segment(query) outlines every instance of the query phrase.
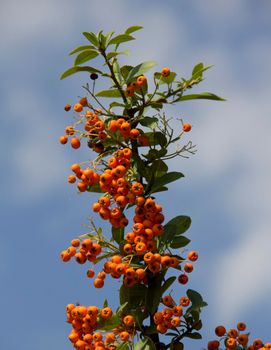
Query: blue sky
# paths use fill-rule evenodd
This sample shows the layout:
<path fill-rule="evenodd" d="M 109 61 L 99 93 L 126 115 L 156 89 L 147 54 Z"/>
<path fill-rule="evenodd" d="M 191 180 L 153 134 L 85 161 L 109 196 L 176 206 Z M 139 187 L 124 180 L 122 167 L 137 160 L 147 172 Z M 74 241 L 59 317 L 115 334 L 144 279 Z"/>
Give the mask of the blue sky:
<path fill-rule="evenodd" d="M 199 152 L 189 160 L 177 159 L 170 163 L 171 168 L 185 173 L 186 177 L 170 187 L 173 192 L 159 196 L 159 201 L 164 203 L 167 220 L 179 214 L 191 215 L 193 223 L 188 235 L 192 240 L 190 247 L 199 251 L 200 259 L 192 276 L 189 287 L 199 290 L 210 305 L 204 312 L 203 341 L 190 344 L 190 349 L 200 349 L 213 335 L 214 326 L 221 323 L 231 328 L 238 321 L 246 321 L 254 336 L 270 341 L 271 284 L 270 273 L 271 219 L 270 166 L 271 130 L 270 108 L 271 4 L 268 0 L 257 2 L 250 0 L 221 1 L 201 0 L 163 2 L 159 1 L 63 1 L 3 0 L 1 4 L 1 117 L 2 125 L 1 148 L 1 232 L 0 240 L 1 307 L 1 346 L 7 350 L 44 350 L 50 348 L 64 349 L 71 348 L 66 338 L 70 328 L 65 324 L 64 306 L 70 302 L 101 305 L 106 296 L 112 305 L 117 305 L 117 289 L 119 284 L 107 281 L 107 287 L 98 293 L 85 277 L 85 268 L 74 264 L 61 264 L 58 255 L 73 237 L 84 232 L 83 224 L 90 213 L 90 206 L 94 199 L 91 195 L 78 195 L 66 182 L 70 164 L 94 157 L 85 150 L 75 151 L 58 144 L 58 138 L 70 120 L 62 109 L 65 103 L 74 103 L 78 95 L 84 95 L 81 87 L 87 79 L 83 74 L 60 81 L 58 75 L 73 63 L 67 52 L 85 42 L 81 32 L 101 30 L 121 32 L 127 27 L 135 24 L 144 26 L 144 30 L 136 33 L 137 40 L 127 46 L 131 48 L 133 54 L 127 57 L 127 63 L 133 64 L 152 59 L 159 62 L 159 67 L 168 66 L 184 76 L 189 76 L 193 65 L 200 61 L 214 65 L 198 90 L 214 92 L 227 98 L 227 102 L 186 102 L 168 110 L 170 117 L 181 117 L 193 125 L 193 131 L 189 136 L 197 146 Z M 175 286 L 174 294 L 179 295 L 184 293 L 182 286 Z"/>

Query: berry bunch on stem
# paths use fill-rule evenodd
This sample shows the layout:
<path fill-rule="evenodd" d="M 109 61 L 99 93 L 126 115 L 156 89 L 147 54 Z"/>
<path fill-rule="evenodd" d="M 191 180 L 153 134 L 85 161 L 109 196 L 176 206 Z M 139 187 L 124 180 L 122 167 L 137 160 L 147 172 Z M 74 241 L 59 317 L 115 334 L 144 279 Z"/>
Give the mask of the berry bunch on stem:
<path fill-rule="evenodd" d="M 211 67 L 200 63 L 195 66 L 189 78 L 178 77 L 176 73 L 167 67 L 154 72 L 151 79 L 146 73 L 157 64 L 152 60 L 133 66 L 120 64 L 118 57 L 128 51 L 119 51 L 119 46 L 125 42 L 134 40 L 132 33 L 139 30 L 141 26 L 131 26 L 123 34 L 83 32 L 88 43 L 73 49 L 71 55 L 76 55 L 74 65 L 62 74 L 62 79 L 79 72 L 88 72 L 90 81 L 84 86 L 84 95 L 71 104 L 66 104 L 64 110 L 74 114 L 74 121 L 68 125 L 59 140 L 60 144 L 68 144 L 76 150 L 85 145 L 95 153 L 94 159 L 72 165 L 67 181 L 81 191 L 93 197 L 98 192 L 98 199 L 92 201 L 90 206 L 94 217 L 89 219 L 88 232 L 71 240 L 70 245 L 59 254 L 63 262 L 74 260 L 80 264 L 87 264 L 86 278 L 92 279 L 94 288 L 103 288 L 108 278 L 120 280 L 119 298 L 120 306 L 114 311 L 109 307 L 107 299 L 102 306 L 73 304 L 67 305 L 67 321 L 71 326 L 69 339 L 76 350 L 160 350 L 165 349 L 182 350 L 185 338 L 200 339 L 202 323 L 200 316 L 202 308 L 207 305 L 199 293 L 191 289 L 184 290 L 176 301 L 171 292 L 171 287 L 175 281 L 183 285 L 187 284 L 199 253 L 185 249 L 191 241 L 183 234 L 190 228 L 191 218 L 183 214 L 166 221 L 157 194 L 168 190 L 167 185 L 183 177 L 182 173 L 168 170 L 166 161 L 175 157 L 188 157 L 196 151 L 191 141 L 186 141 L 186 134 L 192 130 L 191 124 L 179 118 L 169 118 L 165 112 L 165 106 L 188 100 L 203 99 L 222 101 L 221 97 L 209 92 L 189 94 L 188 90 L 202 81 L 204 71 Z M 95 215 L 106 221 L 112 235 L 104 234 L 102 229 L 94 224 Z M 215 350 L 220 346 L 218 340 L 208 343 L 208 350 Z M 237 339 L 239 347 L 241 336 L 227 336 L 227 348 L 231 348 L 229 338 Z M 95 59 L 102 69 L 83 64 Z M 109 87 L 100 91 L 95 91 L 98 85 Z M 218 335 L 225 336 L 226 331 Z"/>

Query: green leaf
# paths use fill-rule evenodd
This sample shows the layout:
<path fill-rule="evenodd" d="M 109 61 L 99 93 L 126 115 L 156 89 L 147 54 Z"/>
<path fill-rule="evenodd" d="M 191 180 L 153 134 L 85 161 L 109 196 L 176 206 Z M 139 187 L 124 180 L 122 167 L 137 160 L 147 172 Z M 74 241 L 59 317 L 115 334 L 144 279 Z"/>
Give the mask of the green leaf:
<path fill-rule="evenodd" d="M 88 192 L 103 193 L 103 191 L 101 189 L 99 184 L 98 183 L 91 186 L 89 186 L 87 190 Z"/>
<path fill-rule="evenodd" d="M 111 98 L 113 97 L 117 98 L 121 97 L 120 91 L 117 89 L 110 89 L 108 90 L 104 90 L 97 93 L 96 92 L 96 96 L 101 97 L 107 97 Z"/>
<path fill-rule="evenodd" d="M 162 186 L 166 185 L 167 184 L 175 181 L 184 176 L 182 173 L 178 172 L 168 172 L 168 173 L 156 179 L 151 189 L 151 193 Z"/>
<path fill-rule="evenodd" d="M 192 304 L 187 310 L 187 313 L 194 310 L 200 311 L 201 308 L 206 306 L 208 305 L 203 299 L 201 295 L 197 292 L 191 289 L 188 289 L 186 293 L 188 297 Z"/>
<path fill-rule="evenodd" d="M 149 132 L 144 134 L 149 138 L 149 144 L 152 146 L 157 145 L 161 145 L 159 146 L 163 147 L 167 145 L 167 139 L 165 135 L 163 133 L 159 132 Z"/>
<path fill-rule="evenodd" d="M 109 108 L 110 106 L 110 109 L 114 107 L 125 107 L 125 105 L 121 103 L 115 102 L 115 101 L 111 103 L 110 102 Z"/>
<path fill-rule="evenodd" d="M 168 167 L 166 163 L 160 159 L 153 161 L 151 168 L 150 169 L 151 173 L 155 176 L 153 177 L 156 178 L 160 177 L 164 175 L 168 172 Z"/>
<path fill-rule="evenodd" d="M 189 244 L 191 240 L 187 238 L 184 236 L 177 236 L 176 238 L 175 236 L 170 244 L 170 247 L 174 249 L 178 249 L 179 248 L 184 247 Z"/>
<path fill-rule="evenodd" d="M 128 302 L 127 302 L 123 304 L 118 307 L 116 311 L 117 314 L 121 313 L 126 307 L 128 304 Z"/>
<path fill-rule="evenodd" d="M 158 118 L 154 117 L 145 117 L 138 122 L 143 126 L 148 127 L 152 129 L 155 129 L 157 127 L 158 123 Z"/>
<path fill-rule="evenodd" d="M 110 60 L 112 58 L 122 54 L 128 55 L 130 52 L 129 50 L 124 50 L 126 51 L 116 52 L 111 52 L 107 54 L 107 59 Z"/>
<path fill-rule="evenodd" d="M 187 216 L 177 216 L 169 221 L 164 227 L 164 233 L 162 237 L 161 238 L 161 243 L 166 243 L 170 244 L 174 237 L 182 234 L 188 230 L 191 224 L 191 218 Z"/>
<path fill-rule="evenodd" d="M 108 302 L 106 298 L 104 301 L 103 308 L 109 307 L 108 306 Z"/>
<path fill-rule="evenodd" d="M 175 102 L 191 100 L 200 99 L 214 100 L 219 101 L 225 101 L 225 99 L 214 94 L 209 92 L 204 92 L 200 93 L 192 94 L 183 95 L 176 100 L 175 101 Z"/>
<path fill-rule="evenodd" d="M 127 77 L 127 84 L 131 82 L 134 78 L 143 74 L 149 70 L 157 64 L 155 61 L 147 61 L 138 65 L 132 69 L 129 73 Z"/>
<path fill-rule="evenodd" d="M 164 283 L 161 288 L 162 292 L 162 296 L 165 293 L 168 288 L 170 288 L 170 287 L 174 282 L 176 279 L 176 277 L 174 276 L 170 277 L 164 282 Z"/>
<path fill-rule="evenodd" d="M 78 55 L 75 60 L 74 63 L 75 66 L 79 65 L 94 58 L 98 56 L 100 54 L 95 50 L 85 50 L 79 54 Z"/>
<path fill-rule="evenodd" d="M 127 34 L 122 34 L 118 35 L 113 38 L 109 41 L 108 45 L 117 45 L 123 42 L 125 42 L 130 41 L 135 39 L 135 38 Z"/>
<path fill-rule="evenodd" d="M 116 241 L 119 245 L 120 243 L 124 238 L 124 228 L 116 228 L 112 227 L 112 236 L 115 242 Z"/>
<path fill-rule="evenodd" d="M 201 62 L 194 66 L 194 67 L 192 71 L 192 79 L 195 79 L 202 78 L 203 74 L 203 72 L 207 70 L 213 66 L 211 65 L 204 67 L 204 64 Z"/>
<path fill-rule="evenodd" d="M 105 320 L 101 319 L 98 323 L 98 324 L 97 328 L 105 331 L 109 331 L 117 327 L 121 324 L 121 320 L 117 314 L 115 312 L 109 319 Z"/>
<path fill-rule="evenodd" d="M 164 77 L 160 74 L 162 73 L 156 72 L 154 75 L 155 77 L 158 81 L 159 85 L 164 84 L 171 84 L 175 79 L 177 74 L 174 72 L 170 72 L 170 74 L 166 77 Z"/>
<path fill-rule="evenodd" d="M 107 45 L 108 47 L 110 41 L 112 37 L 115 32 L 114 31 L 110 31 L 112 32 L 107 33 L 105 37 L 105 48 L 107 48 Z"/>
<path fill-rule="evenodd" d="M 135 344 L 134 349 L 135 350 L 156 350 L 156 347 L 153 342 L 150 338 L 146 337 L 145 340 L 140 340 Z"/>
<path fill-rule="evenodd" d="M 139 284 L 137 284 L 131 287 L 129 287 L 123 284 L 120 289 L 119 298 L 120 296 L 120 304 L 125 304 L 127 301 L 127 310 L 136 309 L 141 306 L 145 305 L 145 301 L 146 297 L 147 289 L 148 288 L 143 285 Z"/>
<path fill-rule="evenodd" d="M 130 348 L 129 349 L 129 344 L 130 343 L 127 342 L 123 343 L 118 346 L 117 346 L 116 350 L 129 350 Z"/>
<path fill-rule="evenodd" d="M 78 72 L 83 72 L 83 71 L 91 73 L 98 73 L 102 74 L 103 73 L 95 68 L 88 66 L 78 67 L 80 66 L 75 66 L 70 68 L 63 73 L 62 74 L 60 78 L 61 80 L 69 76 Z"/>
<path fill-rule="evenodd" d="M 121 74 L 120 67 L 117 60 L 115 59 L 114 58 L 113 65 L 113 69 L 115 76 L 117 80 L 121 85 L 122 82 L 122 78 Z"/>
<path fill-rule="evenodd" d="M 130 34 L 143 28 L 142 26 L 131 26 L 129 27 L 125 30 L 125 34 Z"/>
<path fill-rule="evenodd" d="M 122 75 L 124 79 L 126 79 L 129 73 L 133 68 L 134 67 L 129 65 L 125 65 L 120 68 L 121 72 Z"/>
<path fill-rule="evenodd" d="M 183 350 L 184 348 L 184 347 L 183 343 L 179 342 L 172 342 L 170 345 L 170 350 Z"/>
<path fill-rule="evenodd" d="M 193 339 L 202 339 L 202 337 L 200 333 L 196 332 L 192 333 L 187 333 L 186 332 L 185 337 Z"/>
<path fill-rule="evenodd" d="M 99 42 L 97 37 L 96 36 L 93 32 L 83 32 L 82 34 L 96 47 L 100 46 L 99 45 Z"/>
<path fill-rule="evenodd" d="M 91 49 L 95 49 L 95 47 L 91 45 L 84 45 L 80 46 L 72 50 L 69 54 L 69 55 L 73 55 L 75 53 L 86 50 Z"/>

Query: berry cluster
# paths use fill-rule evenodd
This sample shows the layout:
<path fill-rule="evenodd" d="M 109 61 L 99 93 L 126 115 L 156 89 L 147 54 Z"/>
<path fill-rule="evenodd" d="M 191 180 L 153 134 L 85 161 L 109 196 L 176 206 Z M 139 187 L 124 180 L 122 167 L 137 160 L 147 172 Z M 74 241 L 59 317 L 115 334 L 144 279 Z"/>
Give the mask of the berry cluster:
<path fill-rule="evenodd" d="M 256 350 L 260 349 L 263 350 L 267 350 L 271 349 L 271 343 L 266 343 L 265 346 L 261 339 L 256 339 L 249 345 L 249 333 L 243 333 L 246 329 L 246 324 L 243 322 L 239 322 L 236 327 L 228 330 L 222 325 L 217 326 L 215 329 L 215 333 L 221 340 L 215 340 L 209 341 L 207 346 L 208 350 L 219 350 L 221 342 L 223 342 L 227 350 L 235 349 L 237 348 L 241 350 Z"/>
<path fill-rule="evenodd" d="M 183 307 L 187 307 L 190 303 L 190 302 L 189 298 L 185 297 L 181 297 L 179 303 L 179 305 L 177 305 L 171 296 L 172 295 L 167 295 L 162 298 L 162 303 L 168 307 L 164 308 L 161 312 L 156 312 L 154 315 L 154 322 L 156 326 L 157 332 L 164 334 L 170 329 L 175 329 L 181 325 L 181 316 L 183 316 Z"/>
<path fill-rule="evenodd" d="M 72 325 L 72 329 L 68 337 L 76 350 L 115 350 L 120 343 L 128 341 L 135 335 L 135 324 L 134 317 L 131 315 L 122 316 L 119 320 L 119 325 L 115 328 L 110 333 L 105 331 L 99 332 L 98 330 L 103 328 L 103 326 L 113 317 L 120 317 L 113 313 L 111 307 L 105 307 L 101 309 L 95 306 L 88 306 L 88 307 L 80 305 L 69 304 L 66 306 L 67 316 L 67 322 Z"/>

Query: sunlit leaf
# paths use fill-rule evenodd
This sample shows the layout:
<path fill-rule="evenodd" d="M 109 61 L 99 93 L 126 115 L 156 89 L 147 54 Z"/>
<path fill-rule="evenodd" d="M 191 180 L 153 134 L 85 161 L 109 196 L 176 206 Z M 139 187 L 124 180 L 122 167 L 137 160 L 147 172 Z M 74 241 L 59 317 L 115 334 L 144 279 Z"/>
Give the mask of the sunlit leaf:
<path fill-rule="evenodd" d="M 120 34 L 113 38 L 109 41 L 108 45 L 115 45 L 113 44 L 117 45 L 123 42 L 125 42 L 130 41 L 135 39 L 135 38 L 127 34 Z"/>
<path fill-rule="evenodd" d="M 74 66 L 68 69 L 63 73 L 62 74 L 60 78 L 61 80 L 65 78 L 78 72 L 86 72 L 93 73 L 95 73 L 93 72 L 102 74 L 102 72 L 93 67 L 87 66 L 80 66 L 82 67 L 76 66 Z"/>
<path fill-rule="evenodd" d="M 157 64 L 155 61 L 146 61 L 134 67 L 129 73 L 126 79 L 127 79 L 127 84 L 131 82 L 134 78 L 143 74 L 149 70 Z"/>
<path fill-rule="evenodd" d="M 143 28 L 142 26 L 138 26 L 134 25 L 136 26 L 132 26 L 128 27 L 125 31 L 125 34 L 130 34 Z"/>
<path fill-rule="evenodd" d="M 86 50 L 82 52 L 75 58 L 74 65 L 76 66 L 93 59 L 99 55 L 99 53 L 95 50 Z"/>
<path fill-rule="evenodd" d="M 120 91 L 117 89 L 110 89 L 108 90 L 103 90 L 97 93 L 96 92 L 96 96 L 101 97 L 109 97 L 109 98 L 113 97 L 117 98 L 121 97 Z"/>
<path fill-rule="evenodd" d="M 100 46 L 99 45 L 99 43 L 98 39 L 94 33 L 90 32 L 83 32 L 82 34 L 96 47 Z"/>

